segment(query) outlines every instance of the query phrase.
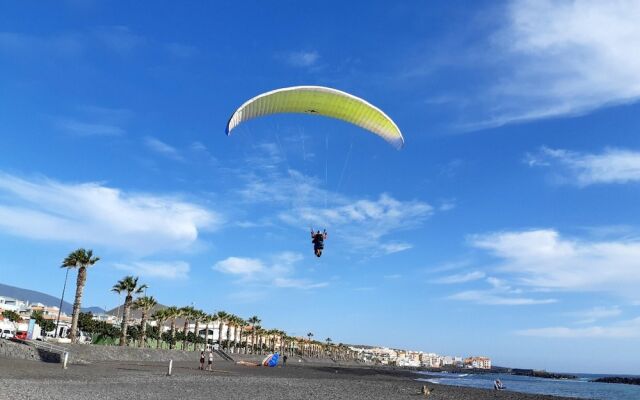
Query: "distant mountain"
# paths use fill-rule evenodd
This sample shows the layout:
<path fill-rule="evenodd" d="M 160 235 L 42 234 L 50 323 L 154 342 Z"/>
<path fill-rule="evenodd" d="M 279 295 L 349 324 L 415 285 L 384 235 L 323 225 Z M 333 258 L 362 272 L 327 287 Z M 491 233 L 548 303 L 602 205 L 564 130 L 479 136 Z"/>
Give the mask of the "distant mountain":
<path fill-rule="evenodd" d="M 116 316 L 123 316 L 123 304 L 117 307 L 107 311 L 104 313 Z M 130 313 L 130 318 L 137 319 L 141 318 L 141 314 L 142 314 L 141 310 L 138 310 L 131 308 Z M 167 306 L 160 304 L 155 305 L 148 313 L 149 316 L 153 315 L 156 311 L 161 310 L 167 308 Z M 183 321 L 182 318 L 178 320 Z"/>
<path fill-rule="evenodd" d="M 60 306 L 60 298 L 40 292 L 16 287 L 0 283 L 0 296 L 12 297 L 23 301 L 27 301 L 31 303 L 41 303 L 48 306 Z M 83 312 L 103 313 L 106 311 L 99 307 L 87 307 L 82 309 Z M 73 306 L 68 302 L 64 301 L 62 307 L 62 311 L 67 314 L 71 314 Z M 72 286 L 70 296 L 75 296 L 74 289 Z M 70 293 L 68 285 L 67 290 L 67 296 Z"/>

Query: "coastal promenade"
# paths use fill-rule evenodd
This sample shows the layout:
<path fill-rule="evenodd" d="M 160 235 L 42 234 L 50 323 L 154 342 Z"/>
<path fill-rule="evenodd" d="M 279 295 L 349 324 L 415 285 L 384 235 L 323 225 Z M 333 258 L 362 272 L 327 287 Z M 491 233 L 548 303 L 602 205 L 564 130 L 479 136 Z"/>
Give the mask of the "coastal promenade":
<path fill-rule="evenodd" d="M 114 360 L 113 349 L 104 349 L 110 352 L 109 360 L 86 360 L 79 364 L 72 363 L 66 371 L 58 364 L 35 361 L 0 358 L 0 399 L 44 399 L 77 400 L 124 399 L 132 398 L 139 399 L 250 399 L 254 398 L 273 399 L 414 399 L 423 398 L 419 393 L 423 383 L 415 380 L 416 376 L 413 372 L 401 369 L 343 366 L 328 360 L 317 362 L 298 362 L 296 358 L 290 358 L 286 368 L 251 367 L 237 364 L 233 362 L 216 360 L 212 371 L 202 371 L 198 369 L 198 352 L 191 352 L 193 361 L 185 361 L 191 356 L 186 352 L 180 352 L 180 361 L 174 362 L 172 377 L 167 375 L 167 361 L 127 360 Z M 554 397 L 439 385 L 428 385 L 434 389 L 428 399 L 465 400 L 501 399 L 526 400 L 559 399 Z M 97 346 L 93 346 L 96 352 L 102 350 Z"/>

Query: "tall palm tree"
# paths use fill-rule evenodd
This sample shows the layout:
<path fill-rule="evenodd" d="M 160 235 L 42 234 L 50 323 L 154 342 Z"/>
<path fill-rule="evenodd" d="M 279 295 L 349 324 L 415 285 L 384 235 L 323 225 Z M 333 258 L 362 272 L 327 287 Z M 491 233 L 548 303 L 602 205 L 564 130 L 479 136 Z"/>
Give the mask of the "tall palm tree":
<path fill-rule="evenodd" d="M 256 325 L 260 323 L 261 321 L 258 316 L 255 315 L 251 317 L 246 321 L 249 322 L 251 324 L 252 328 L 252 341 L 251 343 L 253 348 L 255 349 L 255 335 Z"/>
<path fill-rule="evenodd" d="M 147 322 L 148 314 L 151 309 L 157 305 L 156 299 L 152 296 L 145 296 L 137 299 L 136 300 L 133 305 L 134 309 L 140 309 L 142 314 L 141 315 L 141 334 L 140 338 L 139 347 L 144 347 L 146 340 L 146 326 Z"/>
<path fill-rule="evenodd" d="M 195 310 L 192 306 L 187 306 L 179 309 L 181 318 L 184 318 L 184 324 L 183 328 L 184 340 L 182 344 L 182 350 L 185 350 L 185 348 L 188 344 L 188 327 L 190 321 L 193 317 Z"/>
<path fill-rule="evenodd" d="M 171 306 L 164 310 L 166 310 L 166 314 L 167 318 L 171 320 L 171 324 L 170 328 L 171 332 L 171 338 L 170 349 L 173 349 L 175 344 L 176 324 L 176 320 L 180 315 L 180 309 L 175 306 Z"/>
<path fill-rule="evenodd" d="M 237 334 L 235 336 L 235 345 L 234 347 L 238 348 L 238 352 L 239 354 L 242 350 L 242 339 L 244 328 L 246 325 L 246 321 L 244 321 L 241 317 L 237 316 L 236 315 L 235 320 L 237 330 Z"/>
<path fill-rule="evenodd" d="M 312 352 L 312 348 L 311 339 L 314 335 L 312 332 L 308 332 L 307 335 L 309 342 L 309 346 L 308 350 L 309 354 L 307 355 L 311 356 Z"/>
<path fill-rule="evenodd" d="M 78 320 L 81 309 L 81 303 L 84 287 L 86 280 L 87 268 L 93 265 L 101 259 L 98 257 L 94 257 L 92 250 L 86 250 L 81 248 L 72 252 L 64 259 L 61 268 L 76 268 L 78 269 L 75 298 L 73 306 L 71 330 L 70 331 L 71 339 L 73 343 L 77 343 L 77 332 Z"/>
<path fill-rule="evenodd" d="M 205 317 L 203 321 L 206 324 L 205 329 L 205 347 L 209 345 L 208 341 L 209 335 L 209 324 L 214 321 L 214 316 L 211 314 L 205 314 Z"/>
<path fill-rule="evenodd" d="M 123 318 L 121 326 L 121 336 L 119 346 L 125 346 L 127 342 L 127 331 L 129 320 L 129 315 L 133 300 L 133 295 L 143 293 L 148 286 L 145 284 L 138 286 L 138 277 L 126 276 L 113 286 L 112 291 L 120 294 L 124 292 L 126 293 L 125 301 L 123 307 Z"/>
<path fill-rule="evenodd" d="M 197 345 L 200 339 L 199 332 L 199 326 L 201 322 L 205 321 L 206 317 L 207 319 L 207 314 L 205 313 L 201 310 L 194 310 L 193 314 L 193 318 L 195 322 L 194 331 L 195 342 L 194 347 L 194 351 L 198 350 L 197 349 Z"/>
<path fill-rule="evenodd" d="M 226 340 L 226 337 L 228 333 L 228 328 L 226 333 L 225 334 L 223 338 L 223 332 L 225 324 L 227 324 L 229 317 L 230 319 L 230 314 L 229 314 L 224 311 L 218 311 L 217 315 L 219 322 L 219 329 L 218 342 L 220 346 L 224 348 L 223 346 L 224 346 L 223 340 Z"/>
<path fill-rule="evenodd" d="M 162 333 L 164 323 L 168 318 L 169 320 L 169 315 L 166 308 L 161 310 L 157 310 L 151 317 L 152 319 L 156 321 L 156 325 L 158 329 L 158 340 L 156 346 L 158 349 L 161 347 Z"/>

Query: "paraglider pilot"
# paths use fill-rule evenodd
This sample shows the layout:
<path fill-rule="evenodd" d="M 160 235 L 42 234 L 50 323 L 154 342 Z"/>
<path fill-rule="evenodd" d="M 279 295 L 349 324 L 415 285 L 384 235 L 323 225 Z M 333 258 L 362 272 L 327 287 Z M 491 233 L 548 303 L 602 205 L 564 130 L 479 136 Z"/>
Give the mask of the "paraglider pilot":
<path fill-rule="evenodd" d="M 324 246 L 324 240 L 326 240 L 328 235 L 327 236 L 326 228 L 322 233 L 318 230 L 315 234 L 313 229 L 311 229 L 311 234 L 312 242 L 314 245 L 314 252 L 317 257 L 321 257 Z"/>

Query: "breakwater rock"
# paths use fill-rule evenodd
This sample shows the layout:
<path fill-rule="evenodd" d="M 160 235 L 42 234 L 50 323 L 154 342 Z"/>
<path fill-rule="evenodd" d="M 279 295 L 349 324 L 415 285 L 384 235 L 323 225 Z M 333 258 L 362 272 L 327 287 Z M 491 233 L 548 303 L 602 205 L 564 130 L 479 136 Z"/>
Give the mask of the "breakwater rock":
<path fill-rule="evenodd" d="M 512 369 L 511 373 L 514 375 L 527 376 L 540 378 L 553 379 L 578 379 L 575 375 L 556 373 L 544 371 L 527 369 Z"/>
<path fill-rule="evenodd" d="M 598 378 L 591 381 L 591 382 L 610 383 L 627 384 L 636 385 L 640 385 L 640 378 L 622 377 L 605 377 L 601 378 Z"/>

